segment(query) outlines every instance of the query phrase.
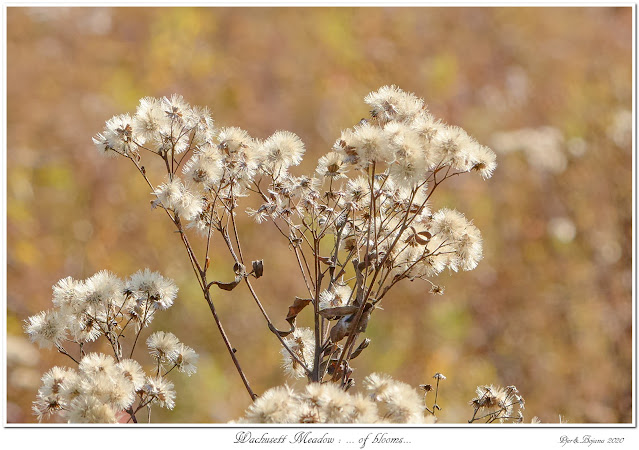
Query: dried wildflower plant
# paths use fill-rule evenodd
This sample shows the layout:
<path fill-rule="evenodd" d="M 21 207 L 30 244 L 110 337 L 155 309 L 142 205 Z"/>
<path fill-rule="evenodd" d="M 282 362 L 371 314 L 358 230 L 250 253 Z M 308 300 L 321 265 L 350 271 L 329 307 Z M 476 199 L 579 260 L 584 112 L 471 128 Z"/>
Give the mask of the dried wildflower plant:
<path fill-rule="evenodd" d="M 523 410 L 525 407 L 525 401 L 519 394 L 518 390 L 515 386 L 497 387 L 491 385 L 489 386 L 478 386 L 476 391 L 477 396 L 468 403 L 474 408 L 473 416 L 467 422 L 472 423 L 478 421 L 489 423 L 497 422 L 502 423 L 508 422 L 519 423 L 524 422 Z M 534 424 L 536 418 L 532 418 Z"/>
<path fill-rule="evenodd" d="M 114 116 L 92 141 L 103 156 L 124 158 L 133 164 L 151 191 L 153 205 L 173 223 L 187 254 L 198 283 L 235 368 L 253 402 L 245 420 L 286 422 L 349 421 L 423 421 L 423 412 L 440 410 L 436 398 L 431 411 L 417 392 L 398 382 L 389 382 L 394 388 L 370 398 L 346 393 L 354 385 L 352 361 L 372 343 L 365 335 L 368 323 L 384 301 L 391 302 L 390 290 L 402 280 L 425 280 L 432 294 L 443 295 L 444 287 L 432 281 L 441 271 L 473 270 L 482 257 L 481 233 L 462 213 L 451 209 L 430 210 L 432 197 L 444 180 L 473 171 L 486 180 L 496 168 L 495 154 L 458 127 L 446 124 L 431 115 L 422 99 L 395 86 L 385 86 L 365 97 L 371 117 L 343 131 L 328 153 L 319 158 L 314 174 L 296 176 L 291 170 L 301 162 L 307 148 L 297 134 L 278 130 L 266 139 L 257 139 L 238 127 L 216 128 L 208 109 L 188 105 L 181 96 L 142 99 L 135 114 Z M 291 377 L 308 379 L 307 391 L 298 395 L 286 386 L 271 390 L 257 398 L 218 315 L 213 301 L 216 290 L 231 291 L 242 285 L 248 290 L 268 328 L 281 345 L 284 372 Z M 237 226 L 238 213 L 244 212 L 258 224 L 269 222 L 280 233 L 306 289 L 293 300 L 284 318 L 290 326 L 282 331 L 274 325 L 253 281 L 264 275 L 264 260 L 250 258 Z M 233 265 L 233 280 L 211 280 L 209 270 L 214 235 L 220 236 Z M 157 334 L 148 344 L 159 365 L 175 360 L 170 336 Z M 170 306 L 171 289 L 159 282 L 157 293 L 147 299 L 155 309 Z M 147 158 L 159 159 L 164 170 L 160 175 L 147 172 Z M 312 315 L 312 328 L 298 328 L 295 321 L 302 312 Z M 62 338 L 60 329 L 49 327 L 46 342 L 58 343 Z M 282 411 L 276 406 L 296 399 L 295 411 Z M 145 310 L 138 307 L 133 323 L 146 322 Z M 380 377 L 371 375 L 364 384 L 371 390 Z M 189 373 L 189 363 L 177 367 Z M 253 196 L 253 209 L 244 201 Z M 436 374 L 437 388 L 444 375 Z M 160 383 L 148 383 L 152 392 Z M 172 397 L 166 396 L 165 405 L 171 404 Z"/>
<path fill-rule="evenodd" d="M 147 344 L 152 364 L 147 372 L 133 357 L 142 330 L 150 325 L 156 312 L 170 307 L 177 296 L 178 289 L 174 282 L 148 269 L 137 272 L 125 281 L 107 271 L 101 271 L 81 282 L 68 277 L 53 286 L 53 308 L 30 317 L 25 324 L 25 330 L 29 337 L 42 348 L 54 347 L 73 361 L 75 368 L 54 367 L 43 375 L 33 410 L 39 420 L 52 415 L 57 415 L 72 423 L 115 423 L 137 422 L 136 414 L 145 408 L 149 422 L 152 405 L 172 409 L 175 404 L 174 386 L 167 376 L 174 369 L 190 376 L 195 372 L 198 356 L 194 350 L 180 342 L 173 334 L 159 331 L 150 335 Z M 86 351 L 88 346 L 97 340 L 107 341 L 113 355 Z"/>

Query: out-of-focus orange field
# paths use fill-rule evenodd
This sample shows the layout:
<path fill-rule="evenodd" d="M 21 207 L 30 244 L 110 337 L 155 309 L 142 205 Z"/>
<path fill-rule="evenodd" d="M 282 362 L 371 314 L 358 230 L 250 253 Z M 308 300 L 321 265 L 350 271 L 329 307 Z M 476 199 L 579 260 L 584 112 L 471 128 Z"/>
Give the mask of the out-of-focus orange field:
<path fill-rule="evenodd" d="M 354 363 L 356 382 L 372 372 L 383 372 L 414 386 L 431 382 L 435 371 L 447 375 L 439 390 L 440 421 L 464 424 L 473 414 L 468 402 L 479 384 L 516 385 L 526 401 L 525 422 L 537 416 L 544 422 L 595 423 L 632 422 L 632 8 L 8 8 L 7 13 L 7 192 L 8 422 L 35 422 L 31 409 L 44 371 L 71 361 L 51 350 L 38 350 L 23 333 L 23 320 L 51 306 L 51 286 L 68 275 L 81 280 L 105 268 L 125 278 L 145 266 L 175 280 L 181 290 L 173 309 L 157 315 L 151 329 L 171 331 L 200 354 L 199 370 L 193 377 L 174 376 L 177 394 L 175 410 L 154 409 L 153 421 L 188 423 L 226 422 L 241 416 L 249 401 L 196 284 L 183 247 L 165 216 L 149 207 L 150 191 L 130 162 L 100 158 L 90 140 L 111 116 L 134 111 L 140 98 L 181 93 L 190 104 L 210 107 L 217 126 L 238 126 L 261 139 L 282 128 L 300 135 L 308 153 L 295 174 L 310 173 L 342 132 L 369 114 L 363 96 L 389 83 L 423 97 L 434 115 L 461 127 L 498 154 L 498 167 L 492 179 L 469 176 L 457 177 L 439 188 L 432 208 L 451 207 L 464 212 L 482 232 L 485 256 L 475 271 L 439 275 L 438 283 L 446 286 L 445 296 L 429 295 L 430 284 L 418 281 L 400 284 L 373 317 L 367 332 L 373 343 Z M 278 342 L 269 331 L 245 287 L 226 293 L 216 289 L 214 301 L 254 389 L 259 393 L 288 381 L 282 373 Z M 265 259 L 265 276 L 253 282 L 271 317 L 284 329 L 287 308 L 304 290 L 292 252 L 269 222 L 258 226 L 243 214 L 239 219 L 247 259 Z M 230 273 L 230 257 L 214 250 L 213 274 L 223 278 Z"/>

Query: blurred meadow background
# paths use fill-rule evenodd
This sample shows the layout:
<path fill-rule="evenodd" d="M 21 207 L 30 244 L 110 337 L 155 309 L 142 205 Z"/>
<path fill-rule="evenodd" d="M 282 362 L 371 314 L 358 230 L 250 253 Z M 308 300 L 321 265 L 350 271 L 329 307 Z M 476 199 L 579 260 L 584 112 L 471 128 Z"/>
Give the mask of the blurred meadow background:
<path fill-rule="evenodd" d="M 369 114 L 363 96 L 385 84 L 395 84 L 424 98 L 434 116 L 461 127 L 498 154 L 498 169 L 487 182 L 476 176 L 457 177 L 441 186 L 432 208 L 451 207 L 464 212 L 483 233 L 485 257 L 474 272 L 444 273 L 436 280 L 446 288 L 444 296 L 432 296 L 427 282 L 401 283 L 372 320 L 367 332 L 373 343 L 354 363 L 356 381 L 377 370 L 413 385 L 431 383 L 435 371 L 447 376 L 439 387 L 440 421 L 464 423 L 471 417 L 475 386 L 485 384 L 516 385 L 526 401 L 526 422 L 536 415 L 544 422 L 625 423 L 632 421 L 632 8 L 8 8 L 7 13 L 7 194 L 8 422 L 35 422 L 31 409 L 43 373 L 54 365 L 68 365 L 68 359 L 52 350 L 38 350 L 23 334 L 23 320 L 51 306 L 51 286 L 68 275 L 81 280 L 105 268 L 124 278 L 145 266 L 175 280 L 181 290 L 171 311 L 158 313 L 151 329 L 171 331 L 201 355 L 198 372 L 191 377 L 174 376 L 177 394 L 175 411 L 154 409 L 154 421 L 189 423 L 225 422 L 239 417 L 250 403 L 196 284 L 184 250 L 166 217 L 150 208 L 151 192 L 130 162 L 100 158 L 90 140 L 112 115 L 135 111 L 139 98 L 181 93 L 190 104 L 210 107 L 217 126 L 238 126 L 263 139 L 281 128 L 300 135 L 308 153 L 295 175 L 311 172 L 342 131 Z M 213 290 L 214 301 L 254 390 L 259 393 L 286 381 L 280 367 L 279 344 L 266 326 L 244 287 L 229 293 Z M 248 259 L 264 259 L 265 275 L 254 283 L 276 325 L 283 329 L 288 305 L 305 291 L 290 250 L 270 223 L 258 226 L 242 215 L 240 226 Z M 217 280 L 228 277 L 233 263 L 221 250 L 212 262 Z M 149 363 L 141 346 L 137 358 Z"/>

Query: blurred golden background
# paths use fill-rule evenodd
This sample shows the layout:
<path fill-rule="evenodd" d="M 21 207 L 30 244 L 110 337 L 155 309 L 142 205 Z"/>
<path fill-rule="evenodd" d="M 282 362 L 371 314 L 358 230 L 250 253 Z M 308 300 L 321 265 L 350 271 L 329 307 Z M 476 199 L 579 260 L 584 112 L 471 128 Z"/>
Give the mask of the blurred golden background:
<path fill-rule="evenodd" d="M 526 400 L 526 422 L 536 415 L 544 422 L 597 423 L 632 422 L 632 8 L 10 8 L 7 14 L 8 110 L 7 192 L 8 422 L 35 422 L 30 409 L 40 383 L 39 377 L 53 365 L 68 365 L 69 359 L 51 350 L 38 351 L 23 335 L 23 320 L 51 306 L 51 287 L 62 277 L 86 278 L 104 268 L 124 278 L 145 266 L 175 280 L 181 289 L 173 309 L 158 313 L 151 329 L 171 331 L 201 355 L 198 373 L 190 377 L 174 375 L 177 394 L 175 411 L 154 410 L 154 421 L 189 423 L 224 422 L 239 417 L 250 403 L 195 282 L 185 252 L 166 217 L 149 207 L 150 191 L 129 162 L 99 158 L 90 140 L 112 115 L 135 111 L 139 98 L 180 93 L 193 105 L 209 106 L 218 126 L 240 126 L 261 139 L 282 128 L 300 135 L 307 147 L 307 156 L 297 174 L 313 171 L 317 158 L 327 152 L 341 131 L 369 114 L 363 96 L 385 84 L 395 84 L 424 98 L 434 115 L 463 128 L 498 153 L 498 169 L 487 182 L 476 176 L 457 177 L 440 188 L 432 206 L 458 208 L 483 232 L 485 256 L 475 271 L 440 275 L 438 282 L 446 286 L 445 296 L 431 296 L 426 282 L 401 283 L 367 329 L 373 344 L 354 362 L 357 381 L 375 370 L 414 385 L 431 382 L 435 371 L 446 375 L 439 392 L 441 422 L 465 422 L 473 415 L 469 402 L 478 384 L 516 385 Z M 229 293 L 214 291 L 216 305 L 254 389 L 259 393 L 286 381 L 280 369 L 279 342 L 271 335 L 244 287 Z M 290 250 L 269 223 L 258 226 L 242 217 L 241 229 L 248 258 L 265 260 L 265 276 L 254 283 L 276 325 L 284 329 L 288 304 L 304 291 Z M 230 259 L 220 248 L 213 267 L 220 279 L 231 273 Z M 149 363 L 143 350 L 140 346 L 137 359 Z"/>

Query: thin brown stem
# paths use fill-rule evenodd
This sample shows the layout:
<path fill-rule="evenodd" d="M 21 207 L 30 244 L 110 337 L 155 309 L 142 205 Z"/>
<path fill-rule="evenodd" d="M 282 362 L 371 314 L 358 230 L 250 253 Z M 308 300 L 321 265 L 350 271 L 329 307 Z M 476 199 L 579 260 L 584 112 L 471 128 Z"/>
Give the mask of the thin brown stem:
<path fill-rule="evenodd" d="M 132 358 L 138 339 L 142 330 L 142 329 L 146 323 L 147 316 L 149 311 L 150 307 L 148 300 L 145 303 L 145 308 L 143 318 L 141 324 L 140 322 L 140 327 L 136 334 L 136 336 L 130 352 L 129 358 Z"/>
<path fill-rule="evenodd" d="M 131 420 L 135 423 L 139 423 L 138 422 L 132 407 L 129 407 L 129 408 L 125 410 L 130 416 L 130 422 Z"/>
<path fill-rule="evenodd" d="M 235 350 L 231 344 L 214 307 L 206 281 L 206 270 L 203 270 L 196 257 L 181 224 L 179 216 L 176 214 L 172 217 L 168 211 L 164 208 L 167 213 L 177 228 L 190 260 L 193 269 L 205 299 L 210 309 L 216 324 L 229 353 L 247 391 L 253 400 L 258 397 L 251 388 L 249 383 L 235 355 Z M 152 185 L 148 179 L 145 172 L 134 158 L 128 158 L 133 161 L 137 169 L 143 176 L 148 185 L 153 189 Z M 173 175 L 166 154 L 163 157 L 170 177 Z"/>
<path fill-rule="evenodd" d="M 321 337 L 319 306 L 319 298 L 321 282 L 321 276 L 319 268 L 319 258 L 315 257 L 315 277 L 316 281 L 315 288 L 315 294 L 313 303 L 314 311 L 314 328 L 315 344 L 314 361 L 312 377 L 312 381 L 319 382 L 320 368 L 321 344 Z M 315 250 L 314 248 L 315 255 L 319 255 L 319 239 L 315 239 L 314 242 Z"/>
<path fill-rule="evenodd" d="M 237 228 L 235 219 L 235 215 L 233 211 L 234 209 L 234 201 L 235 203 L 234 196 L 231 201 L 231 205 L 229 213 L 233 230 L 234 236 L 237 246 L 240 261 L 243 265 L 244 262 L 243 257 L 242 250 L 237 230 Z M 231 193 L 232 195 L 232 191 L 231 189 Z"/>
<path fill-rule="evenodd" d="M 79 364 L 79 362 L 71 355 L 59 344 L 56 344 L 56 346 L 59 352 L 67 356 L 77 364 Z"/>
<path fill-rule="evenodd" d="M 229 353 L 244 385 L 252 400 L 256 400 L 257 396 L 252 390 L 248 381 L 235 354 L 236 350 L 232 347 L 227 335 L 223 327 L 212 301 L 210 297 L 210 293 L 208 287 L 204 291 L 205 300 L 206 300 L 222 338 Z"/>
<path fill-rule="evenodd" d="M 308 376 L 312 373 L 308 368 L 294 352 L 293 352 L 280 335 L 263 307 L 248 278 L 243 278 L 248 287 L 250 292 L 263 315 L 267 323 L 269 328 L 278 339 L 283 347 L 284 347 L 294 360 L 303 367 Z"/>

